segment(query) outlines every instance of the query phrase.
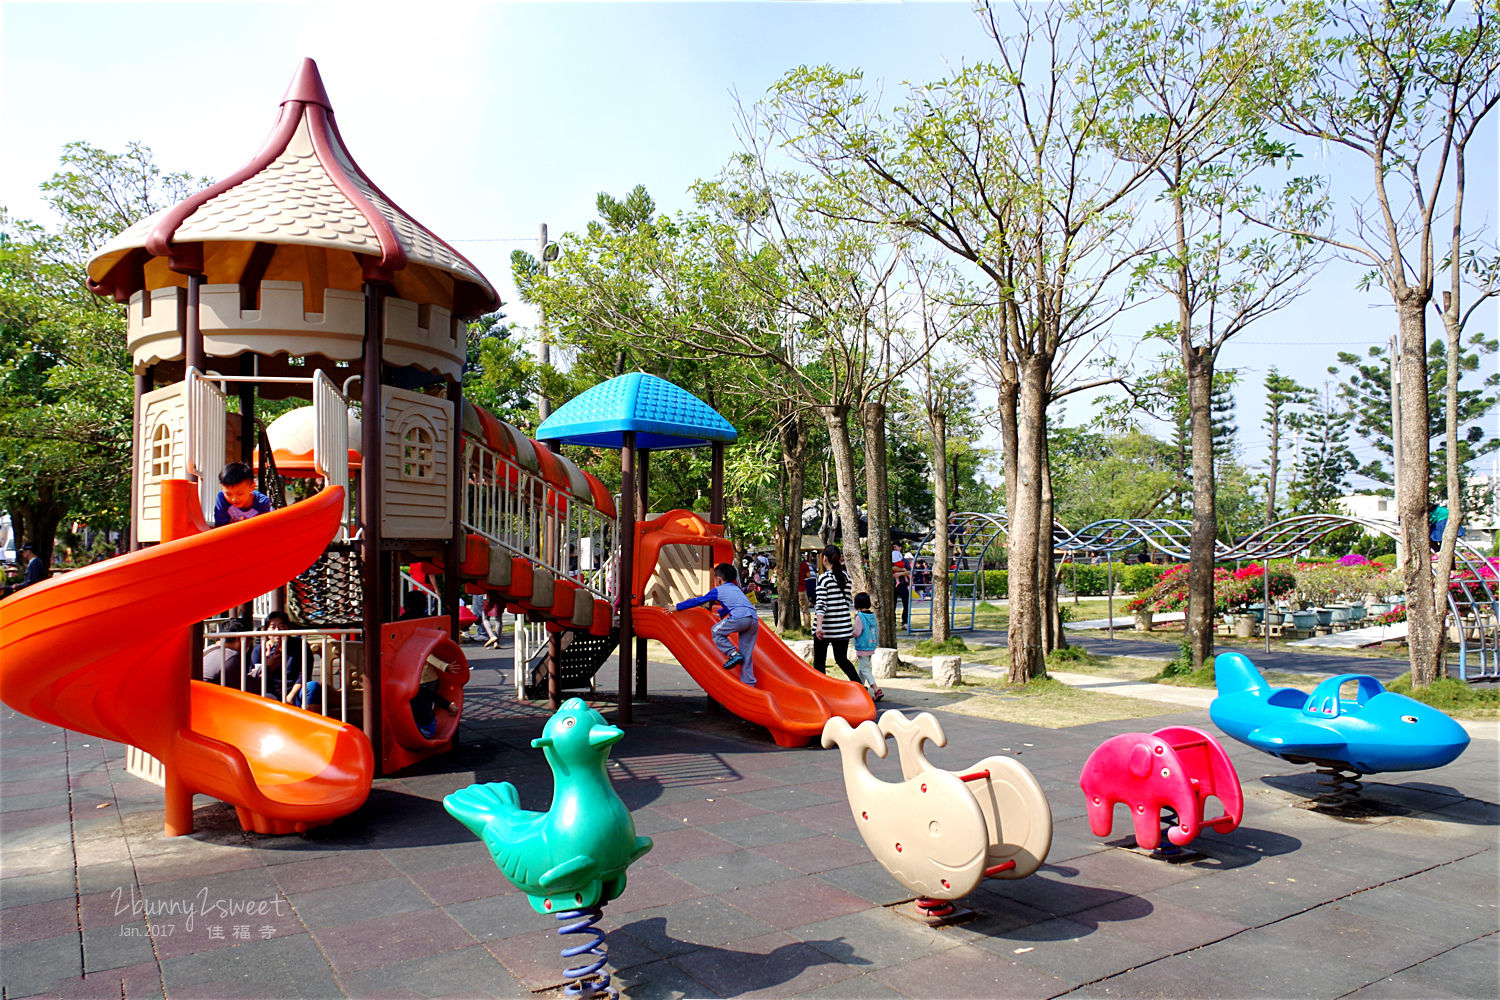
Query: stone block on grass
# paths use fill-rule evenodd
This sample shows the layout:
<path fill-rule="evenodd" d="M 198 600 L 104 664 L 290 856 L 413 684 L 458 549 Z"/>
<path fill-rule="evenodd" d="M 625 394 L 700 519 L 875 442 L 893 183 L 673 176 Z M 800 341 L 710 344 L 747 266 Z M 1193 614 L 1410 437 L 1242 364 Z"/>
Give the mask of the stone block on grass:
<path fill-rule="evenodd" d="M 940 655 L 932 658 L 933 682 L 940 687 L 956 687 L 962 684 L 961 655 Z"/>
<path fill-rule="evenodd" d="M 899 664 L 898 650 L 887 648 L 877 648 L 874 652 L 871 659 L 871 668 L 873 676 L 878 679 L 887 679 L 896 677 Z"/>

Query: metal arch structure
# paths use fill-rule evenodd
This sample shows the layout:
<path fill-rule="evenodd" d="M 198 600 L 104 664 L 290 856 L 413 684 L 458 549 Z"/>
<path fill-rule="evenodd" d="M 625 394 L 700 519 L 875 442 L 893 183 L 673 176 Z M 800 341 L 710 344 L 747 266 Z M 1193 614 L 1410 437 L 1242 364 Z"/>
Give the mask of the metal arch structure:
<path fill-rule="evenodd" d="M 1455 572 L 1448 589 L 1448 608 L 1459 654 L 1459 679 L 1500 678 L 1500 585 L 1495 578 L 1496 568 L 1469 544 L 1460 538 L 1455 547 Z M 1190 521 L 1159 519 L 1103 519 L 1073 532 L 1054 521 L 1053 542 L 1055 549 L 1066 554 L 1093 552 L 1108 556 L 1111 575 L 1114 554 L 1144 544 L 1172 558 L 1186 561 L 1190 555 Z M 1399 533 L 1397 524 L 1338 514 L 1312 514 L 1284 519 L 1258 530 L 1233 543 L 1215 541 L 1215 563 L 1293 558 L 1327 535 L 1350 525 L 1395 539 Z M 949 516 L 950 553 L 961 570 L 971 563 L 976 568 L 966 584 L 951 587 L 950 618 L 958 611 L 961 590 L 967 590 L 970 624 L 955 629 L 972 629 L 977 602 L 984 597 L 982 569 L 994 541 L 1008 530 L 1008 519 L 1004 513 L 959 512 Z M 936 532 L 930 531 L 917 551 L 931 555 Z M 930 632 L 930 611 L 928 629 L 908 628 L 912 632 Z M 1110 616 L 1112 634 L 1113 609 L 1111 599 Z"/>
<path fill-rule="evenodd" d="M 950 631 L 969 631 L 974 629 L 978 603 L 986 598 L 983 570 L 995 541 L 1008 533 L 1008 518 L 1005 513 L 981 512 L 956 512 L 950 514 L 948 521 L 949 554 L 959 572 L 971 571 L 967 582 L 949 581 L 949 609 Z M 917 547 L 916 554 L 935 561 L 935 528 L 928 531 Z M 919 627 L 915 607 L 907 627 L 908 634 L 929 634 L 932 630 L 933 607 L 928 603 L 927 627 Z M 1071 535 L 1065 527 L 1054 520 L 1053 527 L 1054 546 Z M 968 607 L 968 624 L 959 624 L 958 618 L 963 605 Z"/>

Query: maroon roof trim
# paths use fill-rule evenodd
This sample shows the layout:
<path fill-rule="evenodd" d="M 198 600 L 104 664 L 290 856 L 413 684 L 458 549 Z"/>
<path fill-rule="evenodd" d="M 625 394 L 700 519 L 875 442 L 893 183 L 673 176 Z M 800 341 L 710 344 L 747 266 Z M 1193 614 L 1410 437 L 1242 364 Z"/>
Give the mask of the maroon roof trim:
<path fill-rule="evenodd" d="M 309 132 L 315 151 L 333 183 L 357 208 L 376 232 L 382 251 L 379 268 L 391 275 L 407 266 L 407 254 L 392 226 L 347 174 L 334 148 L 335 143 L 346 151 L 346 155 L 353 168 L 366 183 L 371 183 L 354 161 L 333 124 L 333 116 L 327 109 L 318 105 L 306 105 L 304 110 L 309 126 Z"/>
<path fill-rule="evenodd" d="M 292 101 L 321 106 L 327 110 L 332 111 L 331 101 L 324 86 L 314 60 L 309 57 L 305 57 L 299 67 L 283 98 L 282 104 Z"/>
<path fill-rule="evenodd" d="M 211 199 L 253 177 L 275 160 L 287 146 L 302 116 L 303 103 L 295 101 L 283 103 L 280 117 L 263 147 L 250 162 L 229 176 L 187 198 L 163 214 L 147 235 L 145 247 L 153 256 L 169 256 L 171 249 L 171 241 L 180 225 L 196 210 Z"/>
<path fill-rule="evenodd" d="M 406 212 L 392 199 L 367 175 L 356 164 L 355 168 L 367 185 L 391 206 L 392 210 L 404 215 L 426 232 L 434 240 L 467 265 L 475 275 L 482 276 L 482 272 L 465 256 L 454 248 L 434 232 L 415 220 L 414 216 Z M 482 292 L 483 307 L 480 314 L 497 310 L 500 305 L 499 295 L 486 281 L 478 282 L 460 278 L 461 281 L 474 286 Z M 333 136 L 342 148 L 349 149 L 340 134 L 334 115 L 328 114 L 327 121 Z M 350 155 L 350 163 L 354 162 Z"/>

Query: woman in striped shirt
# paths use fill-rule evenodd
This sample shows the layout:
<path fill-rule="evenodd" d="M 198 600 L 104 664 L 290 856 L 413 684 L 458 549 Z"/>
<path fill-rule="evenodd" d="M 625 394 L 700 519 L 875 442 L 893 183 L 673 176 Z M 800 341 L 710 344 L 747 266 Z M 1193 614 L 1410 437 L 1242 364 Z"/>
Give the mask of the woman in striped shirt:
<path fill-rule="evenodd" d="M 837 546 L 830 545 L 822 551 L 821 560 L 824 571 L 819 575 L 816 585 L 814 659 L 814 668 L 825 674 L 828 650 L 832 649 L 835 661 L 851 681 L 862 686 L 862 681 L 848 657 L 848 647 L 853 634 L 851 589 L 841 551 Z"/>

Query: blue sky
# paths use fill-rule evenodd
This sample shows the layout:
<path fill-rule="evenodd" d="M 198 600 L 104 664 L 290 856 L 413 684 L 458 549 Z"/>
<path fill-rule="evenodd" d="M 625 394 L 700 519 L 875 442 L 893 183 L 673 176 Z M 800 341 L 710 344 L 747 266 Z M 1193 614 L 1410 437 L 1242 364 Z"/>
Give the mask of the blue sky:
<path fill-rule="evenodd" d="M 965 3 L 626 3 L 460 4 L 433 1 L 395 4 L 4 4 L 0 8 L 0 200 L 17 216 L 43 216 L 36 186 L 54 171 L 62 144 L 79 138 L 113 150 L 137 139 L 151 146 L 162 166 L 220 177 L 247 161 L 274 121 L 278 102 L 302 56 L 317 59 L 346 141 L 364 170 L 405 209 L 468 255 L 502 291 L 513 319 L 527 320 L 511 289 L 508 258 L 512 248 L 535 249 L 538 222 L 547 221 L 554 236 L 590 221 L 598 191 L 620 194 L 643 182 L 664 211 L 685 207 L 691 181 L 714 174 L 734 150 L 731 91 L 752 102 L 785 70 L 806 62 L 859 68 L 894 91 L 903 80 L 932 79 L 961 62 L 989 56 L 987 41 Z M 1380 294 L 1355 290 L 1356 268 L 1334 265 L 1295 304 L 1229 344 L 1220 363 L 1242 369 L 1239 416 L 1244 461 L 1264 460 L 1260 382 L 1270 365 L 1309 384 L 1321 384 L 1339 349 L 1360 351 L 1394 331 L 1394 315 Z M 1471 165 L 1469 219 L 1496 223 L 1495 158 L 1478 155 Z M 1479 150 L 1495 149 L 1493 124 Z M 1483 328 L 1497 330 L 1493 308 Z"/>

